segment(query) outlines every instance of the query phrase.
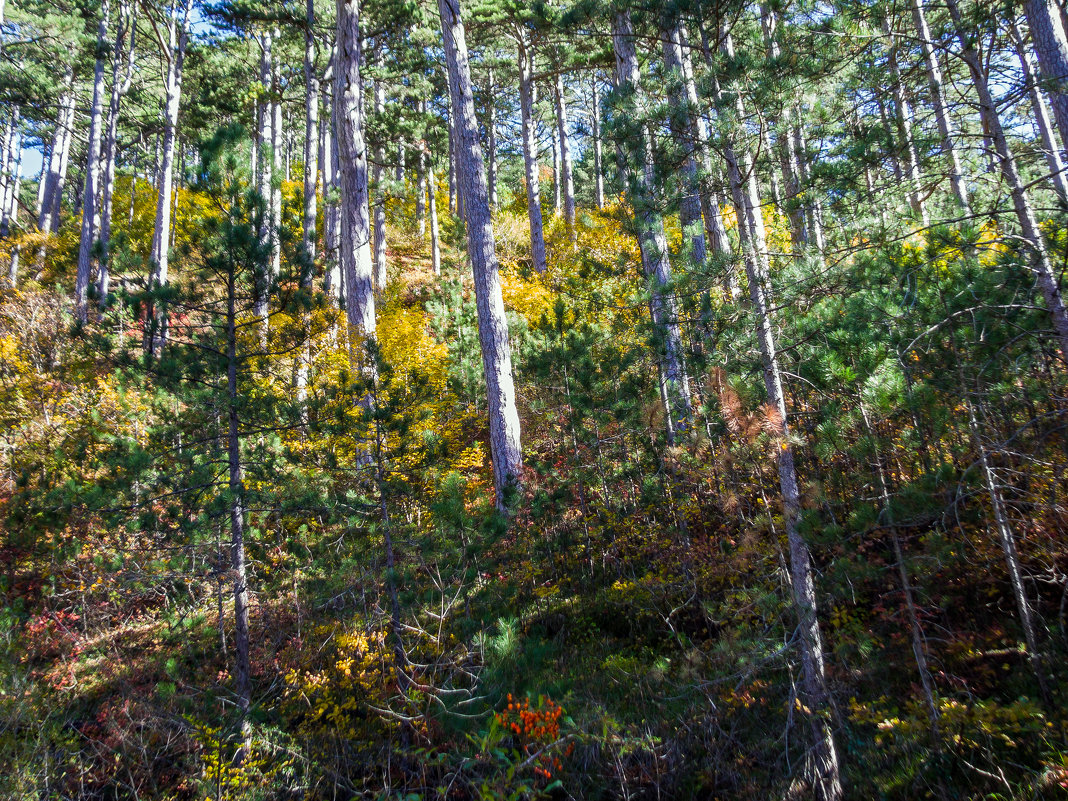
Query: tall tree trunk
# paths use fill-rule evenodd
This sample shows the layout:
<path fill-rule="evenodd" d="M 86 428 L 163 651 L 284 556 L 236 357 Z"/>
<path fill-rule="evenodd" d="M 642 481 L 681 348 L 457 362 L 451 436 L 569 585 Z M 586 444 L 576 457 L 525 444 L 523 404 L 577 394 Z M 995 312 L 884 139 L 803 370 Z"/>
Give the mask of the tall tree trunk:
<path fill-rule="evenodd" d="M 247 717 L 250 709 L 251 687 L 248 596 L 244 538 L 245 520 L 243 473 L 240 449 L 239 404 L 237 373 L 238 361 L 236 349 L 237 345 L 236 282 L 235 267 L 232 261 L 228 273 L 227 336 L 228 455 L 231 537 L 231 568 L 233 576 L 233 586 L 235 625 L 235 657 L 233 676 L 239 713 L 242 742 L 234 761 L 240 766 L 248 752 L 250 733 Z"/>
<path fill-rule="evenodd" d="M 433 165 L 428 166 L 428 188 L 431 241 L 432 268 L 435 275 L 441 275 L 441 266 L 439 221 L 437 209 L 436 195 L 437 185 Z"/>
<path fill-rule="evenodd" d="M 75 111 L 75 93 L 73 85 L 74 78 L 73 69 L 68 67 L 64 76 L 64 89 L 60 97 L 55 129 L 50 150 L 48 171 L 44 180 L 45 187 L 38 213 L 38 230 L 44 234 L 52 234 L 58 227 L 58 208 L 67 169 Z M 44 250 L 43 245 L 39 257 L 40 262 L 38 269 L 43 266 Z"/>
<path fill-rule="evenodd" d="M 721 214 L 722 203 L 719 192 L 713 185 L 713 167 L 709 145 L 710 137 L 709 128 L 698 96 L 687 29 L 680 23 L 678 27 L 683 85 L 688 108 L 690 129 L 689 135 L 693 145 L 699 171 L 701 208 L 705 223 L 706 239 L 710 236 L 713 252 L 721 256 L 730 256 L 731 246 Z M 732 271 L 727 282 L 732 298 L 736 298 L 740 291 Z M 702 28 L 701 33 L 702 43 L 707 59 L 711 58 L 706 33 Z"/>
<path fill-rule="evenodd" d="M 168 65 L 166 85 L 166 101 L 164 134 L 161 149 L 162 153 L 153 240 L 152 245 L 150 286 L 155 289 L 168 284 L 168 268 L 173 190 L 173 171 L 183 66 L 188 36 L 187 24 L 192 0 L 186 0 L 181 19 L 175 13 L 168 18 Z M 167 322 L 165 313 L 156 318 L 154 310 L 150 310 L 147 321 L 147 348 L 152 355 L 158 355 L 165 342 L 167 334 Z"/>
<path fill-rule="evenodd" d="M 491 455 L 493 465 L 497 507 L 507 513 L 512 493 L 518 489 L 521 477 L 522 457 L 519 420 L 514 389 L 508 330 L 497 263 L 483 159 L 476 120 L 464 28 L 460 16 L 458 0 L 438 0 L 456 133 L 459 174 L 467 215 L 468 250 L 473 272 L 480 342 L 487 390 Z"/>
<path fill-rule="evenodd" d="M 21 110 L 17 107 L 12 111 L 7 140 L 3 149 L 2 160 L 2 187 L 0 187 L 0 239 L 6 239 L 10 233 L 10 228 L 13 211 L 17 206 L 17 193 L 16 186 L 18 182 L 21 161 L 23 138 L 20 123 Z"/>
<path fill-rule="evenodd" d="M 547 262 L 543 226 L 537 156 L 537 146 L 535 126 L 533 86 L 533 53 L 523 38 L 524 34 L 520 32 L 518 40 L 518 52 L 520 83 L 520 96 L 523 151 L 529 224 L 530 228 L 533 267 L 541 274 L 547 270 Z"/>
<path fill-rule="evenodd" d="M 1053 109 L 1063 148 L 1068 151 L 1068 32 L 1065 27 L 1064 17 L 1057 7 L 1055 0 L 1024 0 L 1023 6 L 1040 68 Z"/>
<path fill-rule="evenodd" d="M 498 207 L 498 199 L 497 176 L 498 172 L 497 155 L 497 138 L 496 133 L 497 109 L 493 71 L 491 67 L 488 76 L 487 111 L 486 129 L 487 133 L 487 158 L 489 202 L 494 210 Z"/>
<path fill-rule="evenodd" d="M 22 148 L 23 148 L 21 136 L 18 143 L 18 153 L 15 163 L 15 169 L 13 185 L 8 207 L 4 215 L 4 230 L 9 231 L 12 225 L 17 225 L 20 207 L 19 201 L 21 190 Z M 12 248 L 8 269 L 8 283 L 13 289 L 16 285 L 21 248 L 18 244 Z"/>
<path fill-rule="evenodd" d="M 420 143 L 417 165 L 417 178 L 416 217 L 419 228 L 419 235 L 421 239 L 425 239 L 426 233 L 426 205 L 427 183 L 427 153 L 425 140 Z M 420 99 L 418 103 L 418 112 L 421 118 L 426 116 L 426 99 Z"/>
<path fill-rule="evenodd" d="M 594 165 L 595 181 L 595 201 L 598 209 L 603 211 L 605 204 L 604 183 L 602 158 L 602 143 L 600 123 L 600 93 L 598 76 L 594 72 L 592 83 L 592 130 Z"/>
<path fill-rule="evenodd" d="M 557 71 L 554 84 L 554 91 L 559 142 L 561 175 L 560 179 L 563 189 L 565 218 L 571 240 L 575 241 L 576 208 L 572 160 L 567 130 L 568 126 L 565 91 L 562 72 Z"/>
<path fill-rule="evenodd" d="M 811 712 L 809 716 L 814 742 L 812 766 L 814 797 L 826 801 L 836 801 L 842 797 L 838 757 L 828 718 L 829 702 L 810 551 L 797 525 L 801 507 L 798 479 L 790 436 L 789 424 L 774 325 L 772 320 L 767 243 L 756 175 L 749 155 L 744 150 L 742 163 L 732 156 L 728 161 L 728 173 L 738 212 L 738 227 L 763 366 L 764 380 L 769 402 L 776 410 L 781 421 L 778 432 L 777 460 L 790 560 L 790 573 L 793 602 L 799 621 L 802 670 L 802 699 Z M 747 119 L 741 95 L 734 93 L 734 110 L 739 120 Z M 733 45 L 729 34 L 724 33 L 721 46 L 728 58 L 733 58 Z M 717 82 L 716 91 L 718 102 L 726 103 Z"/>
<path fill-rule="evenodd" d="M 786 194 L 784 200 L 791 227 L 791 239 L 795 252 L 800 253 L 808 244 L 808 231 L 805 221 L 805 212 L 801 196 L 803 191 L 797 144 L 793 123 L 793 111 L 788 105 L 784 110 L 776 135 Z M 762 31 L 768 59 L 776 63 L 782 56 L 777 34 L 778 19 L 776 14 L 767 3 L 760 3 L 760 10 Z"/>
<path fill-rule="evenodd" d="M 121 7 L 119 29 L 116 36 L 112 72 L 112 84 L 108 115 L 108 123 L 104 141 L 104 170 L 100 220 L 99 247 L 100 251 L 99 262 L 98 294 L 101 307 L 106 305 L 110 281 L 110 247 L 115 181 L 118 119 L 121 99 L 129 90 L 134 72 L 134 61 L 136 33 L 136 5 L 125 4 Z M 126 53 L 126 73 L 120 77 L 120 54 L 127 33 L 129 33 L 129 43 Z M 132 181 L 137 180 L 134 174 Z"/>
<path fill-rule="evenodd" d="M 1022 74 L 1029 93 L 1032 108 L 1053 186 L 1062 204 L 1068 208 L 1068 177 L 1049 112 L 1030 53 L 1027 48 L 1024 33 L 1018 22 L 1010 21 L 1009 33 L 1020 62 Z"/>
<path fill-rule="evenodd" d="M 662 32 L 664 64 L 669 76 L 669 86 L 675 111 L 671 118 L 672 127 L 675 138 L 683 143 L 685 156 L 681 186 L 680 221 L 685 242 L 695 264 L 699 267 L 705 264 L 707 257 L 706 237 L 702 214 L 701 193 L 697 147 L 692 116 L 699 111 L 689 106 L 685 76 L 683 68 L 682 37 L 679 24 L 672 19 Z"/>
<path fill-rule="evenodd" d="M 660 341 L 660 366 L 663 380 L 662 397 L 665 407 L 669 439 L 674 439 L 675 432 L 687 427 L 691 413 L 689 382 L 684 362 L 676 299 L 670 288 L 672 274 L 663 222 L 657 204 L 651 133 L 644 121 L 645 111 L 641 97 L 640 74 L 630 13 L 616 10 L 612 18 L 612 34 L 616 63 L 618 87 L 616 91 L 625 106 L 625 114 L 641 126 L 640 141 L 633 148 L 636 152 L 631 154 L 634 163 L 628 166 L 626 180 L 628 198 L 634 211 L 644 272 L 649 283 L 651 316 Z"/>
<path fill-rule="evenodd" d="M 386 156 L 384 143 L 379 142 L 375 150 L 376 162 L 373 169 L 374 203 L 373 219 L 374 237 L 374 280 L 377 297 L 382 298 L 385 292 L 387 281 L 387 249 L 385 215 L 386 187 L 386 172 L 384 164 Z M 385 87 L 379 79 L 373 82 L 373 98 L 375 115 L 380 117 L 384 114 L 385 102 Z"/>
<path fill-rule="evenodd" d="M 329 66 L 323 78 L 324 124 L 322 128 L 322 148 L 321 157 L 323 190 L 325 202 L 324 215 L 324 242 L 326 269 L 323 288 L 334 300 L 340 300 L 342 296 L 343 275 L 339 251 L 340 224 L 339 179 L 336 132 L 338 124 L 334 94 L 336 54 L 332 53 Z"/>
<path fill-rule="evenodd" d="M 456 172 L 456 157 L 455 132 L 452 111 L 447 111 L 449 168 L 448 166 L 448 189 L 449 193 L 448 204 L 449 213 L 453 214 L 457 212 L 458 208 Z"/>
<path fill-rule="evenodd" d="M 888 39 L 887 50 L 888 63 L 895 108 L 895 116 L 899 145 L 905 154 L 905 168 L 908 187 L 906 191 L 907 199 L 914 212 L 921 220 L 924 227 L 929 226 L 929 219 L 922 196 L 922 179 L 919 162 L 912 132 L 911 122 L 912 112 L 908 102 L 897 59 L 897 47 L 895 36 L 890 27 L 888 21 L 883 19 L 883 30 Z"/>
<path fill-rule="evenodd" d="M 313 264 L 316 253 L 317 194 L 319 133 L 318 128 L 319 98 L 319 81 L 315 66 L 315 48 L 314 29 L 315 21 L 314 0 L 307 0 L 306 4 L 304 73 L 306 85 L 304 167 L 303 247 L 308 263 L 301 277 L 301 286 L 311 288 L 313 280 Z"/>
<path fill-rule="evenodd" d="M 1063 300 L 1058 276 L 1052 265 L 1044 240 L 998 114 L 980 58 L 974 47 L 970 32 L 965 29 L 956 0 L 946 0 L 961 47 L 961 56 L 969 67 L 980 104 L 980 114 L 993 140 L 999 159 L 1001 171 L 1009 190 L 1027 249 L 1031 251 L 1032 266 L 1059 338 L 1063 357 L 1068 357 L 1068 313 Z"/>
<path fill-rule="evenodd" d="M 97 57 L 95 63 L 87 158 L 85 177 L 83 209 L 75 290 L 75 310 L 77 318 L 84 323 L 88 318 L 88 288 L 91 276 L 93 249 L 96 239 L 98 216 L 97 204 L 101 173 L 100 165 L 103 110 L 104 78 L 104 56 L 107 46 L 106 42 L 110 17 L 110 0 L 103 0 L 97 35 Z"/>
<path fill-rule="evenodd" d="M 272 281 L 277 280 L 280 274 L 281 245 L 280 240 L 282 209 L 282 195 L 281 184 L 286 173 L 283 169 L 284 128 L 281 101 L 281 87 L 278 78 L 278 62 L 272 58 L 270 75 L 271 97 L 271 132 L 272 174 L 270 184 L 270 207 L 271 217 L 270 224 L 271 250 L 270 273 Z M 280 32 L 276 27 L 272 32 L 272 40 L 277 41 L 280 37 Z"/>
<path fill-rule="evenodd" d="M 562 207 L 561 174 L 560 148 L 558 136 L 557 132 L 553 130 L 553 126 L 549 125 L 553 162 L 554 215 L 559 217 Z"/>
<path fill-rule="evenodd" d="M 260 245 L 269 252 L 272 247 L 273 195 L 272 186 L 274 182 L 272 153 L 271 149 L 273 120 L 272 105 L 270 100 L 272 69 L 272 54 L 273 36 L 268 30 L 259 34 L 258 38 L 260 49 L 260 84 L 263 94 L 257 101 L 256 191 L 262 208 L 258 224 L 258 236 Z M 254 277 L 254 313 L 257 318 L 263 320 L 266 327 L 270 278 L 270 258 L 263 271 Z"/>
<path fill-rule="evenodd" d="M 375 338 L 375 300 L 373 288 L 373 264 L 370 244 L 371 230 L 369 206 L 368 170 L 364 132 L 361 74 L 361 50 L 359 24 L 359 6 L 357 0 L 337 0 L 337 25 L 335 73 L 335 107 L 341 203 L 340 251 L 346 291 L 346 311 L 351 337 L 356 338 Z"/>
<path fill-rule="evenodd" d="M 1020 623 L 1023 633 L 1029 661 L 1037 682 L 1041 698 L 1046 707 L 1052 709 L 1052 702 L 1045 675 L 1031 608 L 1024 584 L 1023 574 L 1014 536 L 1010 525 L 1007 511 L 991 458 L 982 439 L 974 407 L 970 399 L 965 397 L 969 418 L 969 429 L 974 443 L 979 453 L 984 482 L 990 499 L 999 541 L 1003 551 Z"/>
<path fill-rule="evenodd" d="M 937 124 L 942 141 L 941 148 L 947 160 L 954 195 L 966 213 L 970 213 L 970 208 L 968 192 L 955 139 L 955 133 L 946 102 L 943 77 L 933 43 L 922 0 L 912 0 L 912 14 L 924 56 L 931 96 Z"/>
<path fill-rule="evenodd" d="M 890 532 L 899 579 L 901 583 L 909 625 L 910 640 L 933 731 L 937 736 L 937 728 L 940 715 L 936 697 L 936 686 L 928 665 L 926 645 L 921 623 L 898 529 L 894 522 L 888 482 L 881 453 L 876 445 L 874 457 L 876 477 L 878 482 L 881 502 L 881 516 Z M 879 442 L 864 403 L 860 402 L 859 408 L 866 428 L 874 443 Z"/>

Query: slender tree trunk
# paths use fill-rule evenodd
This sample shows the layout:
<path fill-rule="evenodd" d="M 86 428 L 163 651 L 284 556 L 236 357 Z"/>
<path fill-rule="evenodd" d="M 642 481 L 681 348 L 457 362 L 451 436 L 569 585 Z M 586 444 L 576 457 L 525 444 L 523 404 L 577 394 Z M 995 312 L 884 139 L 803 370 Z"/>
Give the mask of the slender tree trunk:
<path fill-rule="evenodd" d="M 438 0 L 456 133 L 459 174 L 467 215 L 468 250 L 472 266 L 478 318 L 479 334 L 487 391 L 491 455 L 493 465 L 497 507 L 507 513 L 513 491 L 519 490 L 522 464 L 520 426 L 515 397 L 508 330 L 498 270 L 483 159 L 475 114 L 464 28 L 460 15 L 458 0 Z"/>
<path fill-rule="evenodd" d="M 993 140 L 999 159 L 1001 171 L 1012 197 L 1014 207 L 1027 249 L 1031 251 L 1032 266 L 1059 338 L 1063 357 L 1068 357 L 1068 313 L 1063 300 L 1058 276 L 1052 265 L 1044 240 L 998 114 L 980 58 L 974 47 L 970 34 L 964 27 L 956 0 L 946 0 L 953 20 L 961 47 L 961 56 L 970 69 L 980 105 L 980 114 Z"/>
<path fill-rule="evenodd" d="M 280 274 L 280 266 L 281 248 L 280 237 L 282 206 L 281 183 L 287 172 L 283 172 L 283 119 L 281 103 L 281 88 L 278 78 L 278 62 L 272 58 L 270 73 L 271 99 L 271 134 L 272 168 L 270 187 L 270 235 L 271 249 L 270 272 L 272 282 L 277 280 Z M 272 31 L 272 40 L 277 41 L 281 35 L 277 28 Z"/>
<path fill-rule="evenodd" d="M 416 217 L 419 229 L 419 235 L 421 239 L 425 239 L 426 233 L 426 205 L 427 183 L 427 154 L 425 140 L 419 147 L 417 166 L 417 176 Z M 418 112 L 421 118 L 426 116 L 426 99 L 420 99 L 418 105 Z"/>
<path fill-rule="evenodd" d="M 686 79 L 683 68 L 682 36 L 678 22 L 674 21 L 662 32 L 664 64 L 669 76 L 672 101 L 677 109 L 671 119 L 674 136 L 684 144 L 685 159 L 680 204 L 680 222 L 685 240 L 695 265 L 702 266 L 707 260 L 705 228 L 702 217 L 701 193 L 697 147 L 692 116 L 698 109 L 690 107 L 687 95 Z"/>
<path fill-rule="evenodd" d="M 689 136 L 692 142 L 699 172 L 699 191 L 702 215 L 705 221 L 706 241 L 710 235 L 713 252 L 721 256 L 730 256 L 731 248 L 720 210 L 721 200 L 718 192 L 713 186 L 713 169 L 709 143 L 710 137 L 708 125 L 703 113 L 696 87 L 691 52 L 686 29 L 681 23 L 677 27 L 679 38 L 682 76 L 689 117 Z M 733 297 L 739 293 L 733 276 L 728 282 Z"/>
<path fill-rule="evenodd" d="M 783 118 L 778 126 L 777 137 L 779 155 L 785 186 L 786 196 L 784 200 L 791 227 L 791 239 L 796 253 L 800 253 L 808 244 L 808 230 L 805 223 L 805 213 L 801 196 L 803 191 L 797 144 L 793 123 L 793 112 L 788 106 L 783 109 Z M 777 35 L 778 21 L 777 16 L 767 3 L 760 3 L 760 10 L 762 30 L 768 59 L 776 63 L 782 55 Z"/>
<path fill-rule="evenodd" d="M 592 130 L 595 182 L 595 201 L 598 209 L 603 211 L 605 204 L 604 184 L 602 158 L 602 142 L 600 124 L 600 95 L 599 80 L 594 72 L 592 83 Z"/>
<path fill-rule="evenodd" d="M 899 532 L 894 522 L 888 483 L 881 455 L 876 445 L 875 460 L 876 477 L 878 481 L 882 508 L 881 515 L 889 529 L 892 541 L 899 579 L 901 583 L 909 625 L 910 640 L 933 731 L 937 736 L 938 722 L 940 715 L 936 698 L 937 692 L 933 677 L 928 666 L 927 653 L 924 636 Z M 867 411 L 862 402 L 859 406 L 863 420 L 873 442 L 878 442 Z"/>
<path fill-rule="evenodd" d="M 374 203 L 373 219 L 374 233 L 374 280 L 376 292 L 379 298 L 383 297 L 387 282 L 387 248 L 385 218 L 385 210 L 386 192 L 385 185 L 386 171 L 384 165 L 386 154 L 384 144 L 380 142 L 375 149 L 376 162 L 373 169 Z M 381 81 L 374 81 L 373 86 L 374 110 L 376 115 L 380 116 L 384 113 L 385 103 L 385 88 Z"/>
<path fill-rule="evenodd" d="M 268 30 L 258 35 L 260 50 L 260 84 L 264 95 L 257 101 L 256 191 L 262 208 L 258 224 L 258 236 L 260 245 L 269 252 L 272 247 L 273 195 L 272 186 L 274 182 L 272 153 L 271 149 L 273 120 L 272 105 L 269 97 L 271 89 L 273 36 Z M 266 323 L 268 312 L 268 299 L 270 279 L 270 258 L 265 269 L 254 276 L 254 315 Z"/>
<path fill-rule="evenodd" d="M 100 161 L 103 112 L 104 76 L 104 56 L 110 16 L 110 0 L 104 0 L 97 32 L 97 57 L 95 63 L 87 158 L 83 196 L 83 213 L 79 245 L 78 263 L 75 290 L 75 312 L 81 323 L 88 320 L 88 290 L 92 268 L 93 247 L 96 241 L 98 214 L 97 202 L 101 173 Z"/>
<path fill-rule="evenodd" d="M 1023 6 L 1040 68 L 1053 109 L 1063 148 L 1068 151 L 1068 37 L 1062 12 L 1057 10 L 1056 0 L 1024 0 Z"/>
<path fill-rule="evenodd" d="M 324 77 L 323 94 L 325 123 L 322 127 L 322 151 L 321 156 L 323 189 L 325 202 L 324 217 L 324 242 L 326 269 L 324 289 L 334 300 L 340 300 L 342 293 L 343 276 L 339 251 L 340 221 L 340 207 L 338 202 L 339 184 L 336 138 L 334 133 L 337 129 L 336 105 L 334 101 L 334 69 L 336 65 L 336 55 L 332 54 L 330 64 Z"/>
<path fill-rule="evenodd" d="M 553 126 L 550 125 L 549 130 L 553 161 L 554 215 L 558 217 L 560 215 L 562 207 L 560 150 L 557 132 L 553 131 Z"/>
<path fill-rule="evenodd" d="M 565 218 L 571 240 L 575 242 L 576 236 L 575 226 L 576 220 L 576 208 L 572 160 L 567 130 L 568 126 L 565 91 L 562 72 L 557 71 L 555 78 L 554 91 L 559 142 L 560 161 L 561 173 L 559 177 L 563 189 Z"/>
<path fill-rule="evenodd" d="M 240 449 L 239 404 L 237 373 L 238 360 L 236 351 L 237 331 L 235 265 L 231 262 L 228 274 L 227 337 L 228 450 L 231 538 L 231 568 L 233 576 L 233 586 L 235 621 L 235 657 L 233 676 L 238 709 L 241 717 L 240 726 L 242 742 L 234 761 L 239 766 L 248 754 L 250 731 L 247 717 L 250 709 L 251 687 L 248 596 L 244 539 L 245 519 L 243 474 Z"/>
<path fill-rule="evenodd" d="M 1023 576 L 1014 536 L 1010 526 L 1004 502 L 989 455 L 981 439 L 973 405 L 968 400 L 969 422 L 971 434 L 979 451 L 984 480 L 991 501 L 998 537 L 1003 550 L 1019 618 L 1023 632 L 1029 660 L 1038 684 L 1043 703 L 1051 708 L 1052 702 L 1044 673 L 1031 607 L 1024 585 Z"/>
<path fill-rule="evenodd" d="M 119 29 L 115 41 L 112 72 L 112 84 L 108 115 L 108 124 L 104 142 L 104 170 L 99 239 L 100 245 L 98 289 L 100 307 L 106 305 L 110 281 L 110 242 L 112 222 L 117 149 L 117 129 L 121 98 L 129 91 L 134 73 L 134 62 L 136 31 L 136 6 L 128 3 L 121 8 Z M 118 55 L 123 49 L 124 38 L 128 32 L 130 37 L 126 55 L 126 74 L 120 77 L 120 60 Z"/>
<path fill-rule="evenodd" d="M 965 212 L 970 214 L 970 208 L 968 192 L 955 139 L 955 132 L 946 103 L 943 77 L 933 43 L 922 0 L 912 0 L 912 14 L 924 56 L 931 96 L 937 124 L 942 141 L 941 146 L 947 161 L 954 195 Z"/>
<path fill-rule="evenodd" d="M 58 217 L 59 199 L 62 193 L 69 157 L 75 111 L 75 94 L 73 86 L 74 77 L 72 68 L 68 67 L 64 77 L 64 90 L 61 96 L 55 130 L 50 150 L 48 171 L 45 178 L 45 187 L 38 213 L 38 230 L 44 234 L 52 234 L 58 227 Z M 42 247 L 39 256 L 40 263 L 38 269 L 43 266 L 44 248 Z"/>
<path fill-rule="evenodd" d="M 1018 22 L 1010 22 L 1009 33 L 1020 61 L 1022 74 L 1029 93 L 1031 104 L 1053 186 L 1062 204 L 1068 208 L 1068 177 L 1049 112 L 1030 53 L 1026 46 L 1024 33 Z"/>
<path fill-rule="evenodd" d="M 5 215 L 6 227 L 10 230 L 10 226 L 17 225 L 20 207 L 19 202 L 21 187 L 22 147 L 22 143 L 20 138 L 18 154 L 16 161 L 13 190 L 8 211 Z M 21 251 L 21 246 L 17 245 L 12 248 L 8 270 L 8 282 L 10 287 L 15 288 Z"/>
<path fill-rule="evenodd" d="M 429 210 L 431 237 L 432 268 L 435 275 L 441 275 L 440 237 L 439 232 L 439 222 L 437 210 L 436 195 L 437 185 L 433 165 L 428 166 L 428 182 Z"/>
<path fill-rule="evenodd" d="M 533 87 L 533 54 L 520 34 L 518 49 L 520 84 L 520 97 L 523 150 L 529 223 L 530 227 L 533 266 L 540 274 L 547 270 L 547 262 L 543 226 L 537 158 L 537 145 L 535 127 Z"/>
<path fill-rule="evenodd" d="M 650 286 L 650 308 L 654 326 L 661 340 L 660 367 L 663 379 L 662 399 L 665 405 L 669 439 L 674 439 L 675 432 L 688 426 L 691 410 L 689 382 L 684 362 L 676 299 L 670 288 L 672 274 L 663 222 L 657 205 L 651 133 L 642 122 L 641 143 L 636 146 L 635 163 L 627 168 L 627 194 L 634 211 L 644 271 Z M 618 86 L 617 91 L 626 107 L 620 111 L 635 120 L 642 120 L 645 112 L 641 97 L 639 66 L 634 41 L 634 34 L 629 11 L 615 11 L 612 20 L 612 35 L 616 62 Z"/>
<path fill-rule="evenodd" d="M 888 63 L 895 107 L 895 117 L 900 148 L 904 150 L 906 161 L 905 168 L 908 185 L 907 194 L 908 201 L 914 212 L 921 220 L 924 227 L 929 226 L 929 219 L 922 197 L 922 179 L 919 162 L 912 133 L 911 120 L 912 113 L 906 95 L 897 60 L 897 44 L 888 22 L 883 19 L 883 30 L 888 39 Z"/>
<path fill-rule="evenodd" d="M 154 288 L 165 286 L 168 282 L 168 267 L 173 191 L 173 170 L 184 58 L 188 36 L 187 24 L 192 0 L 186 0 L 181 20 L 172 15 L 168 21 L 169 48 L 167 73 L 165 122 L 156 213 L 152 248 L 150 286 Z M 147 346 L 152 355 L 158 355 L 166 340 L 167 319 L 164 313 L 158 319 L 151 309 L 148 316 Z"/>
<path fill-rule="evenodd" d="M 487 159 L 489 200 L 492 209 L 496 209 L 498 205 L 497 175 L 498 171 L 497 156 L 497 139 L 496 132 L 497 112 L 493 69 L 490 69 L 488 74 L 487 119 L 486 125 L 487 133 Z"/>
<path fill-rule="evenodd" d="M 827 715 L 829 707 L 821 634 L 818 620 L 814 578 L 809 549 L 797 526 L 801 505 L 798 479 L 795 465 L 774 325 L 772 321 L 767 244 L 756 176 L 750 157 L 745 154 L 742 166 L 732 155 L 727 168 L 738 212 L 738 226 L 764 370 L 764 380 L 769 402 L 776 410 L 781 421 L 779 429 L 778 467 L 790 561 L 790 573 L 794 607 L 799 619 L 803 701 L 811 711 L 809 718 L 815 742 L 812 754 L 814 797 L 826 801 L 836 801 L 842 797 L 838 756 Z M 734 105 L 738 120 L 746 119 L 742 98 L 735 92 Z M 729 34 L 724 34 L 721 46 L 728 58 L 733 57 L 733 46 Z M 717 101 L 725 102 L 717 83 Z"/>
<path fill-rule="evenodd" d="M 304 165 L 303 246 L 308 263 L 305 274 L 301 275 L 301 286 L 311 288 L 313 281 L 313 263 L 316 253 L 317 232 L 316 228 L 317 214 L 318 145 L 319 81 L 315 66 L 315 50 L 314 29 L 315 21 L 314 0 L 306 0 L 306 20 L 304 70 L 306 87 Z"/>
<path fill-rule="evenodd" d="M 10 131 L 3 155 L 3 174 L 2 191 L 0 191 L 0 241 L 9 237 L 12 217 L 17 206 L 17 186 L 20 173 L 23 139 L 22 131 L 19 123 L 21 115 L 20 110 L 16 107 L 11 114 Z"/>
<path fill-rule="evenodd" d="M 370 244 L 371 230 L 369 207 L 368 173 L 362 104 L 360 24 L 357 0 L 337 0 L 337 36 L 335 70 L 336 129 L 341 201 L 340 249 L 346 292 L 346 312 L 352 338 L 375 338 L 375 301 L 373 287 L 373 263 Z"/>
<path fill-rule="evenodd" d="M 810 237 L 816 252 L 822 256 L 826 250 L 826 244 L 824 230 L 822 203 L 817 193 L 812 189 L 813 182 L 810 170 L 810 161 L 808 144 L 800 106 L 797 106 L 794 111 L 797 120 L 792 127 L 792 133 L 795 138 L 802 185 L 808 188 L 812 195 L 810 202 L 806 204 L 806 208 Z"/>
<path fill-rule="evenodd" d="M 458 211 L 458 206 L 456 174 L 456 157 L 455 132 L 452 111 L 447 111 L 448 137 L 449 162 L 448 177 L 448 188 L 449 192 L 448 209 L 450 214 L 454 214 Z"/>

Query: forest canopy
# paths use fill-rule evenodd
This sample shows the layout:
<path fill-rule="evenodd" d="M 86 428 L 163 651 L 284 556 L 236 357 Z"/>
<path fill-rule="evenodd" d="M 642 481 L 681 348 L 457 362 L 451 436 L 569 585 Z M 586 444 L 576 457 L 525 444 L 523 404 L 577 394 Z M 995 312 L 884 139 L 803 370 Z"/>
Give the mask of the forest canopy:
<path fill-rule="evenodd" d="M 53 800 L 436 799 L 1055 799 L 1068 795 L 1068 312 L 1061 289 L 1068 264 L 1068 14 L 1060 0 L 435 0 L 0 0 L 0 798 Z"/>

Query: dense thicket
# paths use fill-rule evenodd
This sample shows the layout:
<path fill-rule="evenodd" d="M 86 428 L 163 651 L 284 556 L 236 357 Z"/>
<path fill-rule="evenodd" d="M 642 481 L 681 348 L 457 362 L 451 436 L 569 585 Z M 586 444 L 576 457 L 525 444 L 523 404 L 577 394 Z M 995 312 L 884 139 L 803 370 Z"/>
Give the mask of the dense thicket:
<path fill-rule="evenodd" d="M 0 552 L 3 636 L 0 652 L 0 795 L 11 799 L 502 798 L 1061 798 L 1068 790 L 1068 369 L 1068 311 L 1060 287 L 1068 258 L 1068 16 L 1056 0 L 998 3 L 969 0 L 673 0 L 666 2 L 465 0 L 16 0 L 0 5 Z"/>

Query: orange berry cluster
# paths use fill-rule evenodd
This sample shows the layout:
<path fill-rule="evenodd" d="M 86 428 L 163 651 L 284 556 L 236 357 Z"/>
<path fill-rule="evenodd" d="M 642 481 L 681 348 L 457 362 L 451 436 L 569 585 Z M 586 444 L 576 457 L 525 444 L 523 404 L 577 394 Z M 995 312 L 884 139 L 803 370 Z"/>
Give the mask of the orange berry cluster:
<path fill-rule="evenodd" d="M 529 699 L 513 699 L 513 695 L 507 694 L 507 708 L 495 716 L 498 724 L 511 731 L 519 738 L 528 742 L 540 741 L 551 742 L 559 737 L 559 722 L 564 710 L 550 699 L 539 697 L 539 708 L 532 708 Z"/>

